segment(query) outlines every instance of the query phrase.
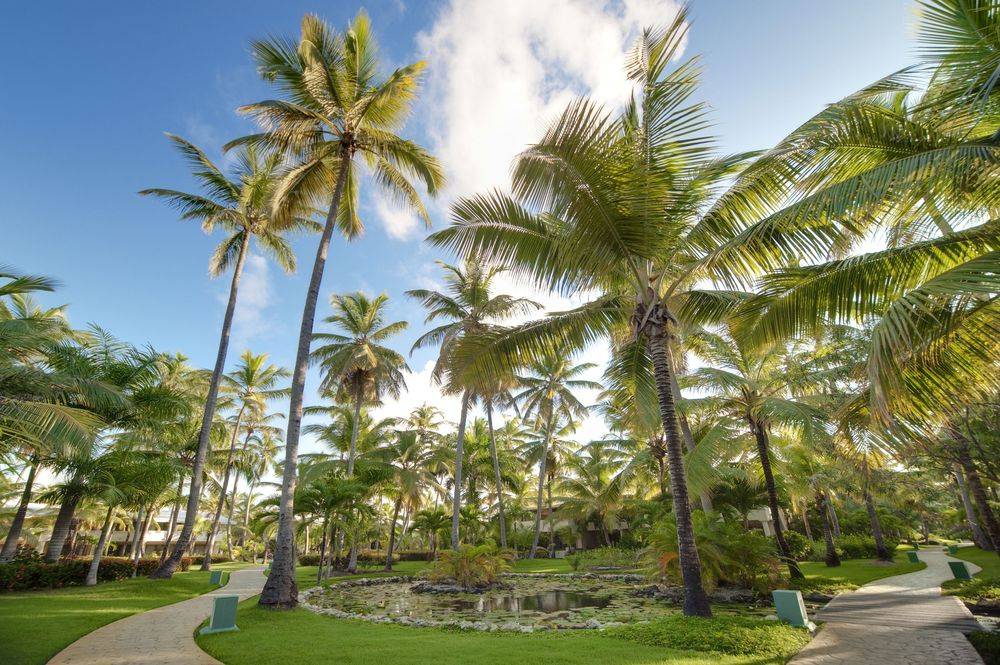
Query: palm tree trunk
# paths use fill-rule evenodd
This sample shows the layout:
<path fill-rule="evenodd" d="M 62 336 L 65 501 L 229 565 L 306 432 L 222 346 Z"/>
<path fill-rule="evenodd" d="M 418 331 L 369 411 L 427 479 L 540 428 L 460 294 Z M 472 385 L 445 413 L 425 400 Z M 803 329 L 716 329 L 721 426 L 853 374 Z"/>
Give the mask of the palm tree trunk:
<path fill-rule="evenodd" d="M 994 551 L 1000 556 L 1000 526 L 990 505 L 977 469 L 969 450 L 968 441 L 960 434 L 957 438 L 959 443 L 958 452 L 958 459 L 965 472 L 966 482 L 984 523 L 986 539 L 993 547 Z"/>
<path fill-rule="evenodd" d="M 451 535 L 453 550 L 458 551 L 460 539 L 459 526 L 461 503 L 462 469 L 464 450 L 464 439 L 470 398 L 469 391 L 467 390 L 463 393 L 460 417 L 457 435 L 455 472 L 453 492 L 453 509 Z"/>
<path fill-rule="evenodd" d="M 893 558 L 886 547 L 881 526 L 871 494 L 866 489 L 863 493 L 863 497 L 870 522 L 873 536 L 875 542 L 877 557 L 881 560 L 890 562 Z"/>
<path fill-rule="evenodd" d="M 842 534 L 836 508 L 832 500 L 829 496 L 829 494 L 824 491 L 824 495 L 828 511 L 828 517 L 830 521 L 834 536 L 839 538 Z"/>
<path fill-rule="evenodd" d="M 992 549 L 982 529 L 979 524 L 964 476 L 962 469 L 959 465 L 955 465 L 955 476 L 967 522 L 970 529 L 973 541 L 976 546 L 982 549 L 987 550 Z"/>
<path fill-rule="evenodd" d="M 553 512 L 552 487 L 552 476 L 550 473 L 547 482 L 547 494 L 548 514 L 549 536 L 549 554 L 550 558 L 555 558 L 555 538 Z"/>
<path fill-rule="evenodd" d="M 808 518 L 808 502 L 803 498 L 800 502 L 801 517 L 805 534 L 807 538 L 811 541 L 813 540 L 810 524 Z"/>
<path fill-rule="evenodd" d="M 208 572 L 211 568 L 212 553 L 222 512 L 225 504 L 239 430 L 246 407 L 245 403 L 240 407 L 231 437 L 230 445 L 227 457 L 223 481 L 220 491 L 215 512 L 210 527 L 206 543 L 205 554 L 200 569 Z"/>
<path fill-rule="evenodd" d="M 353 415 L 354 418 L 349 446 L 347 466 L 347 477 L 352 478 L 356 457 L 356 450 L 360 427 L 361 410 L 363 399 L 363 395 L 360 389 L 356 392 Z M 351 574 L 356 573 L 358 552 L 357 543 L 352 541 L 350 548 L 347 570 Z"/>
<path fill-rule="evenodd" d="M 296 560 L 294 518 L 294 496 L 297 474 L 297 458 L 302 416 L 305 383 L 309 362 L 315 314 L 329 246 L 350 167 L 351 154 L 345 148 L 340 157 L 337 181 L 314 263 L 303 311 L 290 394 L 290 402 L 279 512 L 279 519 L 272 565 L 259 599 L 259 606 L 274 609 L 291 609 L 297 605 L 298 588 L 295 579 Z"/>
<path fill-rule="evenodd" d="M 803 579 L 804 577 L 795 560 L 785 539 L 781 522 L 781 516 L 775 480 L 773 474 L 769 451 L 769 439 L 766 426 L 751 417 L 748 421 L 752 432 L 756 440 L 759 458 L 763 471 L 775 536 L 780 553 L 787 565 L 792 579 Z"/>
<path fill-rule="evenodd" d="M 486 408 L 487 422 L 489 438 L 497 501 L 498 514 L 500 538 L 500 545 L 502 549 L 507 549 L 507 532 L 503 498 L 502 479 L 499 462 L 492 416 L 492 401 L 486 400 Z"/>
<path fill-rule="evenodd" d="M 553 417 L 553 405 L 550 405 L 543 442 L 543 446 L 539 463 L 539 474 L 533 542 L 528 557 L 530 559 L 535 559 L 535 552 L 539 545 L 541 524 L 541 515 L 543 506 L 544 494 L 544 489 L 546 478 L 546 470 L 547 456 L 551 433 Z"/>
<path fill-rule="evenodd" d="M 210 444 L 210 436 L 215 414 L 220 383 L 224 371 L 239 286 L 248 250 L 251 232 L 244 228 L 242 241 L 232 277 L 228 302 L 223 321 L 216 361 L 210 381 L 199 436 L 199 443 L 192 467 L 190 491 L 186 507 L 185 520 L 176 544 L 171 553 L 150 577 L 160 579 L 169 579 L 176 570 L 191 542 L 198 513 L 204 478 L 204 468 Z"/>
<path fill-rule="evenodd" d="M 230 496 L 229 506 L 227 515 L 226 536 L 226 541 L 227 559 L 233 560 L 233 539 L 232 526 L 235 503 L 237 496 L 237 491 L 239 479 L 238 473 L 234 478 L 232 490 Z"/>
<path fill-rule="evenodd" d="M 160 556 L 158 565 L 162 565 L 166 557 L 176 529 L 176 523 L 179 512 L 180 498 L 183 492 L 184 476 L 183 469 L 179 475 L 177 494 L 177 499 L 172 507 L 170 515 L 170 522 L 168 526 L 168 530 Z"/>
<path fill-rule="evenodd" d="M 702 584 L 701 562 L 696 545 L 684 468 L 682 436 L 680 431 L 672 386 L 673 367 L 668 344 L 667 323 L 671 317 L 658 306 L 646 328 L 647 344 L 653 363 L 661 419 L 666 437 L 666 450 L 677 530 L 679 567 L 685 590 L 683 613 L 689 616 L 712 617 L 710 602 Z"/>
<path fill-rule="evenodd" d="M 389 533 L 385 571 L 392 571 L 392 559 L 395 543 L 395 529 L 402 502 L 402 496 L 400 495 L 395 502 Z"/>
<path fill-rule="evenodd" d="M 247 499 L 245 505 L 245 513 L 244 513 L 242 529 L 238 543 L 241 548 L 246 544 L 246 537 L 249 531 L 250 509 L 256 480 L 252 478 L 248 490 Z"/>
<path fill-rule="evenodd" d="M 685 414 L 678 410 L 677 413 L 679 425 L 685 442 L 687 451 L 690 453 L 694 451 L 696 445 L 687 419 Z M 677 375 L 671 371 L 671 389 L 675 406 L 679 404 L 682 398 Z M 713 512 L 713 507 L 710 494 L 706 491 L 702 491 L 699 496 L 701 507 L 704 512 Z"/>
<path fill-rule="evenodd" d="M 140 510 L 137 516 L 137 529 L 134 538 L 132 549 L 132 563 L 133 567 L 132 578 L 136 577 L 141 553 L 141 546 L 146 526 L 148 524 L 147 520 L 149 516 L 144 505 Z"/>
<path fill-rule="evenodd" d="M 62 552 L 79 499 L 78 495 L 70 495 L 63 500 L 55 521 L 51 537 L 46 548 L 45 561 L 49 563 L 55 563 L 60 559 Z"/>
<path fill-rule="evenodd" d="M 329 514 L 327 512 L 324 516 L 322 524 L 322 535 L 320 543 L 320 549 L 318 562 L 317 579 L 317 584 L 319 584 L 323 578 L 327 546 L 327 531 L 329 518 Z"/>
<path fill-rule="evenodd" d="M 834 542 L 827 508 L 825 495 L 821 490 L 816 490 L 815 495 L 815 499 L 818 511 L 822 522 L 825 547 L 825 563 L 827 567 L 839 567 L 841 564 Z"/>
<path fill-rule="evenodd" d="M 99 539 L 93 554 L 93 557 L 85 581 L 85 586 L 93 586 L 97 584 L 99 568 L 100 564 L 111 528 L 114 505 L 109 505 Z"/>
<path fill-rule="evenodd" d="M 15 554 L 31 497 L 39 459 L 37 454 L 30 457 L 28 472 L 17 509 L 5 540 L 3 548 L 0 552 L 0 563 L 8 563 Z"/>

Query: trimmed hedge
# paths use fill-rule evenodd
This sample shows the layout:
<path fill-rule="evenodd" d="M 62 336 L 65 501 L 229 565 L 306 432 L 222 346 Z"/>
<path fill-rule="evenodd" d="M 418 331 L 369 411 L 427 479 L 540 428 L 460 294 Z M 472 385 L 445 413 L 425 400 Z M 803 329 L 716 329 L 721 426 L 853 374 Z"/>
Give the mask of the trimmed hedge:
<path fill-rule="evenodd" d="M 877 557 L 876 545 L 873 537 L 860 534 L 846 534 L 834 540 L 838 550 L 843 553 L 842 556 L 847 559 L 873 559 Z M 890 556 L 894 556 L 899 542 L 885 536 L 884 542 Z"/>
<path fill-rule="evenodd" d="M 57 563 L 17 560 L 8 564 L 0 564 L 0 592 L 17 591 L 83 585 L 90 567 L 92 558 L 64 559 Z M 132 577 L 133 563 L 131 559 L 123 557 L 102 557 L 98 571 L 98 582 L 125 580 Z M 138 575 L 149 575 L 159 566 L 159 560 L 150 558 L 139 560 Z M 184 556 L 181 560 L 180 569 L 185 572 L 191 565 L 191 558 Z"/>
<path fill-rule="evenodd" d="M 428 561 L 432 559 L 430 551 L 416 550 L 403 550 L 394 552 L 393 557 L 393 562 L 408 561 Z M 358 553 L 358 565 L 364 567 L 385 564 L 386 556 L 385 552 L 369 551 L 362 551 Z M 319 566 L 319 554 L 307 554 L 298 557 L 298 564 L 304 566 Z"/>
<path fill-rule="evenodd" d="M 811 640 L 808 631 L 778 622 L 733 616 L 720 616 L 709 619 L 677 615 L 668 618 L 607 630 L 608 635 L 650 646 L 768 658 L 788 658 Z"/>

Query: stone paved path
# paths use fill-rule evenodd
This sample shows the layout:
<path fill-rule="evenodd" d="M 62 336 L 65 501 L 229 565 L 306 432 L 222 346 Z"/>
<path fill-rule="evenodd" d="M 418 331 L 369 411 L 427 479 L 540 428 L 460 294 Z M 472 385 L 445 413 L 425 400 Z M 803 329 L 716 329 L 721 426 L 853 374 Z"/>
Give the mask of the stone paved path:
<path fill-rule="evenodd" d="M 131 616 L 101 627 L 78 640 L 66 648 L 49 661 L 50 665 L 218 665 L 217 661 L 201 650 L 194 641 L 194 631 L 211 613 L 214 595 L 239 595 L 241 600 L 259 593 L 265 581 L 262 567 L 232 571 L 227 586 L 206 594 Z"/>
<path fill-rule="evenodd" d="M 946 562 L 953 559 L 939 550 L 921 549 L 918 556 L 928 565 L 921 571 L 877 580 L 853 592 L 839 595 L 817 614 L 816 620 L 826 622 L 817 637 L 791 661 L 789 665 L 861 665 L 874 663 L 880 665 L 908 664 L 915 665 L 982 665 L 982 660 L 963 634 L 979 629 L 979 625 L 966 607 L 957 598 L 940 595 L 940 583 L 953 577 Z M 973 564 L 968 564 L 973 573 L 980 569 Z"/>

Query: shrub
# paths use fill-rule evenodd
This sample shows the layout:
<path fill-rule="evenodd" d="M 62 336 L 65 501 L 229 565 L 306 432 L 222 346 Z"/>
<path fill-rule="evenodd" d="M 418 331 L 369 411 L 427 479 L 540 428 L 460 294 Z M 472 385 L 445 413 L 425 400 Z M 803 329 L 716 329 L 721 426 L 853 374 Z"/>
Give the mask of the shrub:
<path fill-rule="evenodd" d="M 716 514 L 697 511 L 692 515 L 697 546 L 702 565 L 703 580 L 708 590 L 720 583 L 736 584 L 760 591 L 766 591 L 774 588 L 782 581 L 782 565 L 772 540 L 759 533 L 745 531 L 740 524 L 723 520 Z M 675 581 L 679 580 L 676 527 L 672 515 L 661 521 L 654 529 L 649 538 L 650 545 L 644 553 L 651 575 L 658 578 L 667 578 Z"/>
<path fill-rule="evenodd" d="M 1000 633 L 995 632 L 977 631 L 968 635 L 969 640 L 977 651 L 986 665 L 993 665 L 1000 664 Z"/>
<path fill-rule="evenodd" d="M 796 531 L 786 531 L 784 534 L 785 538 L 791 552 L 792 557 L 798 560 L 805 560 L 810 558 L 814 549 L 814 545 L 813 541 Z"/>
<path fill-rule="evenodd" d="M 448 550 L 441 552 L 439 560 L 430 571 L 428 575 L 431 580 L 437 582 L 454 582 L 466 589 L 472 589 L 496 583 L 504 572 L 509 572 L 513 556 L 507 552 L 500 552 L 495 546 L 489 545 L 474 546 L 470 545 L 462 545 L 458 551 Z"/>
<path fill-rule="evenodd" d="M 56 563 L 32 560 L 26 561 L 22 560 L 0 565 L 0 592 L 9 591 L 17 591 L 82 585 L 85 581 L 92 559 L 64 559 Z M 131 559 L 123 557 L 102 557 L 98 571 L 98 582 L 123 580 L 132 577 L 133 563 Z M 139 560 L 138 575 L 149 575 L 160 565 L 158 559 L 149 558 Z M 179 569 L 187 571 L 191 564 L 191 557 L 182 557 Z"/>
<path fill-rule="evenodd" d="M 603 547 L 576 553 L 568 559 L 573 570 L 589 570 L 605 568 L 630 569 L 637 566 L 640 552 L 636 550 L 618 547 Z"/>
<path fill-rule="evenodd" d="M 995 602 L 1000 601 L 1000 577 L 982 577 L 978 576 L 971 580 L 949 580 L 941 584 L 945 594 L 955 596 L 974 603 L 981 602 Z"/>
<path fill-rule="evenodd" d="M 801 649 L 810 639 L 808 631 L 777 622 L 733 616 L 722 616 L 709 619 L 678 615 L 646 623 L 639 623 L 606 631 L 608 635 L 650 646 L 723 653 L 733 655 L 767 658 L 786 658 Z"/>
<path fill-rule="evenodd" d="M 873 537 L 861 534 L 844 534 L 835 540 L 836 547 L 842 552 L 845 559 L 872 559 L 877 557 L 876 545 Z M 884 538 L 885 545 L 891 556 L 895 554 L 898 542 L 888 538 Z"/>

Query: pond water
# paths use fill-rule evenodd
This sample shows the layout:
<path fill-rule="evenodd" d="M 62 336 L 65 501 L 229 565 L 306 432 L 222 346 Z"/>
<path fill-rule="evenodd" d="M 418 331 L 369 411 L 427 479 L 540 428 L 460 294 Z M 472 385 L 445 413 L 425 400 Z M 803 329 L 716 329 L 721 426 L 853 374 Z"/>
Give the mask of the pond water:
<path fill-rule="evenodd" d="M 577 628 L 592 627 L 595 621 L 600 623 L 645 621 L 674 614 L 681 610 L 678 605 L 644 596 L 638 592 L 648 584 L 615 579 L 569 576 L 514 576 L 505 577 L 506 588 L 481 593 L 414 593 L 411 589 L 413 582 L 396 581 L 366 586 L 343 584 L 318 590 L 310 595 L 309 603 L 320 608 L 329 608 L 374 619 L 384 618 L 393 620 L 408 619 L 435 622 L 476 621 L 541 628 Z M 745 612 L 747 608 L 732 607 L 734 611 Z"/>

